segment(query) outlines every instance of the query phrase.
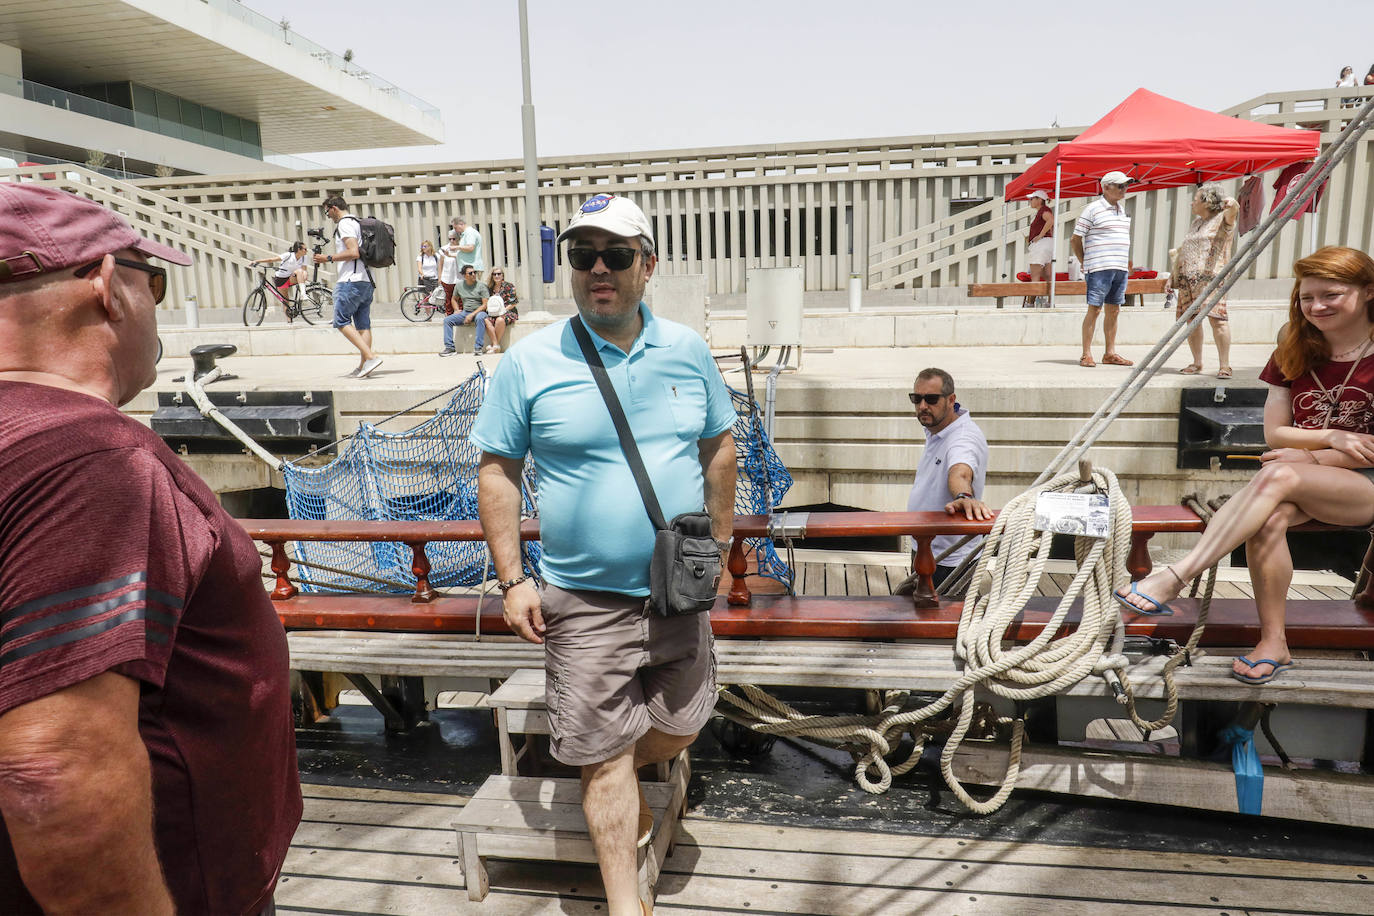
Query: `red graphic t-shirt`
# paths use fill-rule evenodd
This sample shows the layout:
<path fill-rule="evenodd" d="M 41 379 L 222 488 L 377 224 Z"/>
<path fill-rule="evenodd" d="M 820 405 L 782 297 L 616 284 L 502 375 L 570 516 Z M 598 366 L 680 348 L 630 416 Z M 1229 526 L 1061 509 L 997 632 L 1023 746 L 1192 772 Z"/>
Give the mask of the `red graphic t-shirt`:
<path fill-rule="evenodd" d="M 202 481 L 150 430 L 98 398 L 41 385 L 0 381 L 0 628 L 0 714 L 108 671 L 140 682 L 139 730 L 152 766 L 155 846 L 176 910 L 187 913 L 256 914 L 267 904 L 302 809 L 296 762 L 285 635 L 260 580 L 261 560 L 252 541 Z M 38 912 L 17 873 L 7 831 L 0 820 L 0 897 L 6 913 Z"/>
<path fill-rule="evenodd" d="M 1339 403 L 1332 415 L 1329 427 L 1363 433 L 1374 433 L 1374 353 L 1363 358 L 1355 368 L 1344 388 L 1339 390 Z M 1290 381 L 1285 379 L 1272 356 L 1260 374 L 1260 379 L 1270 384 L 1290 388 L 1294 426 L 1300 428 L 1321 428 L 1331 405 L 1331 397 L 1322 391 L 1310 372 Z M 1312 370 L 1329 392 L 1334 395 L 1351 368 L 1351 361 L 1329 361 Z"/>

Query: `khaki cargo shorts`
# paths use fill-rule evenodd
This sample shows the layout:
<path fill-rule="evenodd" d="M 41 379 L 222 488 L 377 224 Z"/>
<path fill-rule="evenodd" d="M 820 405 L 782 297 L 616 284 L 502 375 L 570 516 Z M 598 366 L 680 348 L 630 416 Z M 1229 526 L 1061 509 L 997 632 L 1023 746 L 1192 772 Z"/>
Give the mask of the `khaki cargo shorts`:
<path fill-rule="evenodd" d="M 546 694 L 553 757 L 568 765 L 581 766 L 607 761 L 633 745 L 652 728 L 671 735 L 685 736 L 697 733 L 711 717 L 716 699 L 714 646 L 708 613 L 667 618 L 649 609 L 645 598 L 600 591 L 566 590 L 547 583 L 540 593 L 545 624 Z"/>

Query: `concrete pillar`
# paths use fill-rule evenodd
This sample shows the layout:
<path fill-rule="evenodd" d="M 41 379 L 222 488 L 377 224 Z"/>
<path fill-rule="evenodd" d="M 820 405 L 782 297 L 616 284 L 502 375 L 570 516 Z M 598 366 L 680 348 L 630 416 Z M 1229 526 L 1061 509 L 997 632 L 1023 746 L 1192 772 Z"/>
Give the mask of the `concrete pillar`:
<path fill-rule="evenodd" d="M 19 48 L 4 44 L 0 44 L 0 94 L 18 96 L 22 97 L 22 53 Z"/>

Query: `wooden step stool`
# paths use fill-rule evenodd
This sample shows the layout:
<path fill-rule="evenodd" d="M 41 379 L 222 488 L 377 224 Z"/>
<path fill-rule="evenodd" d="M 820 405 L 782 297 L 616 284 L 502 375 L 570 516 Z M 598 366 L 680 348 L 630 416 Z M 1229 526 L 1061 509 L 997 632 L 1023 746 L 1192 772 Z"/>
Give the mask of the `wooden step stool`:
<path fill-rule="evenodd" d="M 483 900 L 490 888 L 483 859 L 490 857 L 592 863 L 597 861 L 582 809 L 580 779 L 518 776 L 517 765 L 530 746 L 529 736 L 549 733 L 547 712 L 544 702 L 544 671 L 537 669 L 520 669 L 491 695 L 489 702 L 496 709 L 502 773 L 488 778 L 460 813 L 454 824 L 457 833 L 461 864 L 470 900 Z M 685 810 L 690 767 L 685 749 L 670 764 L 660 764 L 660 781 L 641 783 L 654 816 L 653 840 L 638 852 L 640 894 L 651 900 L 662 864 L 674 847 L 678 824 Z M 514 747 L 511 734 L 526 735 L 526 741 L 518 753 Z"/>

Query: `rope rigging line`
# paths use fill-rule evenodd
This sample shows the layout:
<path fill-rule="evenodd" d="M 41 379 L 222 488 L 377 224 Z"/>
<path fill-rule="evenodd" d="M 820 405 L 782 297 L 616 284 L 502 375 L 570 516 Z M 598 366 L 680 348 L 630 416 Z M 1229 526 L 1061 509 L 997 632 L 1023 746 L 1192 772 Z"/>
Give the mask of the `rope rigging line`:
<path fill-rule="evenodd" d="M 854 769 L 859 786 L 876 795 L 889 789 L 893 777 L 914 767 L 929 736 L 950 727 L 941 756 L 941 771 L 952 792 L 972 811 L 985 814 L 999 809 L 1015 786 L 1025 728 L 1020 717 L 996 717 L 996 725 L 1011 729 L 1010 763 L 1001 785 L 990 799 L 981 801 L 968 794 L 953 771 L 955 754 L 980 715 L 974 692 L 979 689 L 1018 702 L 1056 695 L 1090 675 L 1103 676 L 1114 695 L 1130 697 L 1129 684 L 1120 677 L 1128 663 L 1124 651 L 1124 622 L 1111 595 L 1117 570 L 1124 568 L 1131 546 L 1131 507 L 1111 470 L 1093 471 L 1092 485 L 1109 496 L 1109 535 L 1104 538 L 1075 537 L 1078 570 L 1039 634 L 1026 645 L 1003 647 L 1045 571 L 1052 535 L 1034 528 L 1035 501 L 1041 493 L 1075 492 L 1083 483 L 1076 474 L 1062 475 L 1017 495 L 996 518 L 977 563 L 972 589 L 961 614 L 954 651 L 964 667 L 953 685 L 926 706 L 908 710 L 890 692 L 886 708 L 874 716 L 805 716 L 753 686 L 740 687 L 741 695 L 724 688 L 719 695 L 729 705 L 728 716 L 766 734 L 809 738 L 862 748 Z M 885 759 L 905 732 L 912 735 L 916 748 L 900 763 L 892 766 Z M 1078 626 L 1060 636 L 1072 605 L 1082 598 L 1082 613 Z M 952 711 L 952 726 L 935 718 Z"/>

